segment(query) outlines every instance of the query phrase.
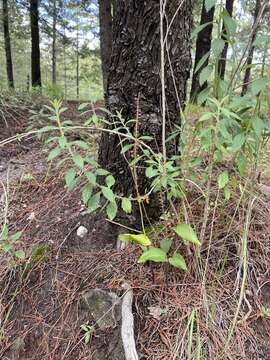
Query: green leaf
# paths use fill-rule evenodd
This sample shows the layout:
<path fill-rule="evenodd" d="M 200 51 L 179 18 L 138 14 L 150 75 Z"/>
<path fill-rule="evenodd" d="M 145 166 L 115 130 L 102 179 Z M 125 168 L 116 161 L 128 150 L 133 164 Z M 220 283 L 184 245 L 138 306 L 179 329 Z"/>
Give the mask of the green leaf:
<path fill-rule="evenodd" d="M 198 26 L 193 30 L 191 35 L 191 39 L 194 39 L 203 29 L 213 23 L 211 22 L 207 22 Z"/>
<path fill-rule="evenodd" d="M 13 245 L 8 243 L 3 243 L 5 244 L 1 245 L 2 249 L 5 253 L 9 252 L 13 250 Z"/>
<path fill-rule="evenodd" d="M 237 159 L 237 167 L 239 172 L 241 176 L 245 176 L 246 174 L 247 164 L 247 160 L 245 156 L 241 154 Z"/>
<path fill-rule="evenodd" d="M 85 205 L 87 204 L 90 199 L 90 198 L 92 194 L 93 188 L 92 186 L 88 184 L 89 185 L 84 186 L 82 189 L 82 200 Z"/>
<path fill-rule="evenodd" d="M 118 237 L 120 241 L 134 242 L 138 244 L 146 247 L 151 245 L 151 242 L 149 238 L 144 234 L 120 234 Z"/>
<path fill-rule="evenodd" d="M 71 141 L 70 145 L 74 145 L 81 148 L 85 150 L 88 150 L 89 149 L 89 145 L 84 141 L 80 140 L 76 140 L 72 142 Z"/>
<path fill-rule="evenodd" d="M 160 247 L 166 254 L 168 253 L 170 249 L 172 244 L 172 240 L 170 239 L 162 239 L 160 243 Z"/>
<path fill-rule="evenodd" d="M 58 142 L 61 149 L 64 149 L 67 143 L 66 137 L 65 136 L 61 136 L 58 138 Z"/>
<path fill-rule="evenodd" d="M 190 242 L 196 245 L 201 245 L 200 241 L 199 241 L 195 232 L 189 224 L 187 224 L 181 223 L 183 224 L 178 224 L 174 229 L 177 234 L 185 240 Z"/>
<path fill-rule="evenodd" d="M 75 154 L 72 158 L 74 163 L 81 169 L 85 168 L 84 167 L 84 160 L 80 154 Z"/>
<path fill-rule="evenodd" d="M 167 262 L 167 258 L 166 254 L 162 249 L 158 248 L 151 247 L 143 252 L 143 253 L 138 260 L 138 263 L 142 263 L 142 264 L 148 261 L 159 262 L 157 263 L 163 262 Z"/>
<path fill-rule="evenodd" d="M 233 35 L 235 33 L 237 28 L 237 24 L 235 20 L 230 16 L 225 13 L 223 16 L 223 19 L 227 33 L 230 33 L 228 34 Z"/>
<path fill-rule="evenodd" d="M 199 93 L 199 94 L 197 98 L 197 104 L 200 105 L 204 104 L 207 99 L 209 96 L 209 89 L 207 88 L 203 90 Z"/>
<path fill-rule="evenodd" d="M 101 186 L 101 189 L 103 194 L 105 198 L 111 202 L 115 202 L 115 196 L 113 192 L 110 188 L 103 186 Z"/>
<path fill-rule="evenodd" d="M 228 171 L 223 171 L 220 175 L 219 173 L 218 179 L 218 183 L 219 189 L 222 189 L 228 184 L 229 180 L 229 176 Z"/>
<path fill-rule="evenodd" d="M 58 156 L 60 155 L 61 151 L 62 151 L 60 147 L 55 147 L 57 148 L 52 149 L 49 154 L 47 158 L 48 161 L 52 161 L 54 159 Z"/>
<path fill-rule="evenodd" d="M 106 177 L 105 181 L 108 187 L 110 188 L 115 184 L 115 180 L 113 176 L 111 175 L 110 175 Z"/>
<path fill-rule="evenodd" d="M 205 0 L 204 4 L 205 6 L 206 12 L 210 12 L 208 11 L 210 10 L 215 6 L 216 2 L 216 0 Z"/>
<path fill-rule="evenodd" d="M 124 197 L 123 199 L 122 197 L 121 206 L 123 210 L 126 214 L 130 214 L 132 211 L 132 204 L 130 200 L 130 199 Z"/>
<path fill-rule="evenodd" d="M 229 148 L 230 151 L 235 152 L 239 151 L 244 144 L 246 139 L 246 137 L 244 133 L 240 133 L 234 137 L 231 146 Z"/>
<path fill-rule="evenodd" d="M 196 73 L 200 70 L 208 59 L 210 55 L 210 51 L 208 51 L 205 55 L 204 54 L 202 58 L 201 58 L 196 66 L 195 70 L 193 71 Z"/>
<path fill-rule="evenodd" d="M 231 193 L 227 186 L 225 186 L 224 189 L 224 196 L 227 201 L 230 199 L 231 195 Z"/>
<path fill-rule="evenodd" d="M 259 137 L 261 136 L 263 131 L 265 127 L 263 120 L 257 116 L 253 119 L 252 124 L 253 128 L 257 136 Z"/>
<path fill-rule="evenodd" d="M 225 41 L 223 39 L 219 38 L 213 40 L 211 45 L 211 49 L 215 57 L 218 58 L 222 52 L 225 46 Z"/>
<path fill-rule="evenodd" d="M 134 144 L 127 144 L 123 146 L 121 150 L 121 154 L 123 154 L 134 147 Z"/>
<path fill-rule="evenodd" d="M 268 80 L 266 78 L 260 78 L 262 79 L 258 79 L 254 81 L 253 81 L 250 87 L 251 92 L 254 96 L 258 94 L 264 89 L 266 85 Z"/>
<path fill-rule="evenodd" d="M 199 78 L 199 82 L 201 87 L 208 79 L 209 81 L 209 79 L 211 75 L 213 70 L 213 66 L 211 65 L 207 65 L 209 66 L 204 67 L 200 73 Z"/>
<path fill-rule="evenodd" d="M 79 111 L 84 109 L 90 104 L 86 103 L 81 103 L 78 108 Z"/>
<path fill-rule="evenodd" d="M 171 265 L 182 270 L 187 271 L 187 266 L 185 260 L 182 255 L 178 254 L 180 253 L 176 253 L 172 256 L 174 257 L 169 258 L 168 260 Z"/>
<path fill-rule="evenodd" d="M 96 170 L 96 175 L 99 176 L 105 176 L 109 174 L 109 172 L 107 170 L 100 168 Z"/>
<path fill-rule="evenodd" d="M 101 193 L 99 192 L 97 193 L 91 197 L 88 203 L 88 209 L 93 212 L 94 211 L 99 207 L 100 197 Z"/>
<path fill-rule="evenodd" d="M 24 251 L 22 250 L 18 250 L 16 251 L 15 252 L 15 256 L 20 259 L 23 260 L 25 259 L 26 255 Z"/>
<path fill-rule="evenodd" d="M 12 241 L 16 241 L 20 239 L 22 235 L 22 233 L 24 232 L 21 231 L 17 232 L 10 236 L 10 240 Z"/>
<path fill-rule="evenodd" d="M 85 174 L 86 177 L 89 182 L 92 186 L 96 186 L 96 175 L 92 172 L 87 171 Z"/>
<path fill-rule="evenodd" d="M 148 167 L 147 166 L 146 171 L 145 173 L 147 178 L 152 178 L 156 176 L 157 176 L 158 172 L 157 170 L 152 168 L 153 167 Z"/>
<path fill-rule="evenodd" d="M 8 228 L 6 224 L 4 224 L 0 232 L 0 240 L 7 240 L 8 238 Z"/>
<path fill-rule="evenodd" d="M 111 202 L 107 205 L 106 210 L 107 214 L 109 219 L 112 220 L 116 217 L 118 208 L 116 202 L 114 201 L 112 202 Z"/>
<path fill-rule="evenodd" d="M 70 191 L 74 188 L 76 181 L 75 183 L 76 174 L 76 170 L 74 168 L 70 168 L 66 173 L 65 178 L 66 184 L 69 191 Z"/>

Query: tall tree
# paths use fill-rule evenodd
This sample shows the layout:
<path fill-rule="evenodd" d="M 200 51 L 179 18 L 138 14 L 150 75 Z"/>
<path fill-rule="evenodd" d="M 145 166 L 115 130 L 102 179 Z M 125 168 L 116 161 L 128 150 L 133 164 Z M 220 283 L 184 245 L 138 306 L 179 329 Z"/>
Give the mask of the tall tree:
<path fill-rule="evenodd" d="M 40 47 L 39 24 L 39 12 L 38 8 L 39 4 L 39 0 L 30 0 L 30 16 L 31 38 L 31 43 L 32 47 L 31 52 L 31 64 L 32 86 L 35 87 L 41 87 L 41 80 L 40 57 Z"/>
<path fill-rule="evenodd" d="M 208 56 L 200 70 L 200 71 L 196 71 L 197 66 L 204 56 L 207 56 L 208 52 L 210 56 L 210 53 L 212 36 L 213 24 L 213 20 L 215 9 L 214 5 L 210 10 L 206 8 L 204 0 L 201 13 L 200 26 L 202 26 L 206 24 L 198 34 L 196 42 L 196 49 L 192 80 L 191 90 L 190 97 L 191 101 L 196 103 L 197 101 L 198 94 L 207 87 L 207 82 L 200 86 L 199 76 L 201 70 L 208 65 L 209 56 Z"/>
<path fill-rule="evenodd" d="M 56 56 L 56 34 L 57 16 L 57 4 L 56 0 L 53 0 L 52 7 L 53 5 L 53 16 L 52 35 L 52 83 L 55 84 L 56 84 L 56 63 L 57 65 Z"/>
<path fill-rule="evenodd" d="M 13 64 L 12 60 L 11 45 L 9 27 L 9 17 L 8 2 L 7 0 L 3 0 L 2 4 L 3 6 L 3 20 L 4 40 L 5 48 L 6 62 L 6 66 L 8 83 L 9 87 L 14 88 Z"/>
<path fill-rule="evenodd" d="M 113 44 L 111 62 L 106 95 L 107 108 L 114 114 L 120 111 L 125 122 L 138 116 L 137 125 L 129 123 L 130 130 L 141 135 L 148 135 L 154 138 L 149 144 L 153 149 L 160 152 L 164 143 L 162 139 L 164 132 L 164 114 L 166 118 L 166 138 L 175 129 L 175 125 L 180 123 L 180 108 L 184 106 L 186 95 L 186 86 L 190 71 L 191 64 L 190 43 L 190 35 L 192 23 L 192 0 L 183 1 L 175 0 L 167 1 L 166 12 L 166 20 L 163 27 L 164 39 L 161 40 L 160 11 L 160 2 L 155 0 L 117 0 L 113 24 Z M 135 191 L 133 177 L 134 173 L 126 160 L 131 159 L 132 153 L 128 152 L 122 155 L 118 137 L 110 133 L 103 133 L 100 144 L 99 155 L 99 161 L 101 165 L 111 171 L 117 180 L 120 192 L 127 195 Z M 140 167 L 138 171 L 138 187 L 141 194 L 145 192 L 147 184 L 144 175 L 144 170 Z M 175 148 L 170 142 L 167 149 L 168 157 L 174 152 Z M 162 57 L 161 44 L 165 45 L 166 49 L 164 57 Z M 113 118 L 110 118 L 112 127 L 116 126 Z M 166 103 L 162 94 L 165 89 Z M 164 75 L 164 82 L 160 81 Z M 162 59 L 165 60 L 164 68 Z"/>
<path fill-rule="evenodd" d="M 99 0 L 99 11 L 100 33 L 100 46 L 102 66 L 103 79 L 103 83 L 104 91 L 106 91 L 107 87 L 107 82 L 109 71 L 111 57 L 112 43 L 112 4 L 111 0 Z"/>
<path fill-rule="evenodd" d="M 221 79 L 224 80 L 226 67 L 227 54 L 228 50 L 228 35 L 226 27 L 225 21 L 223 21 L 222 32 L 222 37 L 225 42 L 225 45 L 221 54 L 221 56 L 218 65 L 218 72 Z M 234 0 L 226 0 L 225 11 L 225 16 L 229 16 L 232 17 Z"/>
<path fill-rule="evenodd" d="M 254 12 L 253 27 L 254 31 L 252 33 L 252 40 L 251 38 L 252 43 L 251 47 L 249 49 L 246 62 L 246 66 L 243 83 L 241 95 L 244 96 L 247 92 L 250 80 L 251 70 L 251 66 L 253 61 L 254 49 L 255 49 L 254 42 L 256 38 L 258 31 L 257 21 L 258 17 L 262 4 L 262 0 L 256 0 L 256 2 Z"/>

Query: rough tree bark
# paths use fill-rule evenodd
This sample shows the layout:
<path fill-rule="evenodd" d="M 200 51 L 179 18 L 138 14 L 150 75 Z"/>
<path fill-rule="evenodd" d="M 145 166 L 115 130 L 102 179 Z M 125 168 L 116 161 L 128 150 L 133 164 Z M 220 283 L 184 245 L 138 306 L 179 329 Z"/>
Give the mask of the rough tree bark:
<path fill-rule="evenodd" d="M 192 102 L 196 103 L 197 101 L 198 94 L 207 87 L 207 81 L 201 86 L 199 82 L 199 75 L 201 70 L 208 65 L 208 58 L 205 62 L 200 71 L 194 72 L 199 62 L 203 57 L 206 54 L 210 51 L 211 47 L 212 34 L 213 24 L 213 20 L 215 9 L 213 6 L 207 13 L 205 6 L 205 1 L 203 4 L 201 15 L 200 26 L 206 23 L 210 23 L 201 30 L 198 34 L 196 42 L 196 49 L 194 65 L 193 72 L 191 89 L 190 98 Z"/>
<path fill-rule="evenodd" d="M 117 0 L 113 28 L 113 44 L 111 62 L 106 98 L 107 107 L 114 114 L 118 111 L 122 111 L 122 116 L 125 121 L 136 118 L 137 111 L 139 114 L 137 128 L 139 135 L 149 135 L 155 138 L 150 144 L 153 149 L 161 152 L 162 138 L 162 110 L 161 55 L 160 26 L 160 2 L 156 0 Z M 167 2 L 166 15 L 167 24 L 171 24 L 166 43 L 167 51 L 165 57 L 166 120 L 166 135 L 168 136 L 176 124 L 180 124 L 180 106 L 183 106 L 186 96 L 186 84 L 189 76 L 191 64 L 190 45 L 190 35 L 192 24 L 192 0 L 185 0 L 181 5 L 181 0 L 171 0 Z M 134 192 L 134 184 L 131 170 L 126 160 L 130 160 L 133 156 L 131 152 L 125 153 L 125 158 L 121 153 L 121 147 L 119 143 L 119 137 L 103 132 L 99 152 L 99 161 L 101 165 L 111 171 L 116 178 L 121 193 L 128 195 Z M 144 170 L 140 168 L 140 181 L 139 185 L 140 195 L 144 194 L 147 183 L 144 178 Z M 164 35 L 167 31 L 166 25 L 164 26 Z M 131 130 L 135 133 L 135 124 Z M 168 154 L 173 151 L 168 148 Z"/>
<path fill-rule="evenodd" d="M 244 96 L 246 93 L 247 92 L 250 80 L 251 71 L 251 67 L 253 60 L 253 56 L 255 47 L 256 46 L 252 45 L 249 50 L 246 62 L 246 69 L 245 71 L 243 83 L 241 95 Z M 254 14 L 254 18 L 253 25 L 255 25 L 257 18 L 261 8 L 262 2 L 262 0 L 256 0 L 256 2 Z M 258 31 L 259 27 L 257 26 L 255 31 L 253 32 L 252 37 L 252 44 L 253 44 L 256 38 Z"/>
<path fill-rule="evenodd" d="M 220 58 L 218 65 L 218 72 L 221 79 L 224 80 L 226 67 L 227 53 L 228 49 L 227 32 L 226 27 L 224 22 L 223 21 L 222 32 L 222 37 L 225 42 L 225 45 Z M 226 0 L 226 6 L 225 6 L 227 13 L 232 18 L 234 0 Z"/>
<path fill-rule="evenodd" d="M 39 26 L 39 13 L 38 8 L 39 4 L 39 0 L 30 0 L 30 15 L 31 37 L 32 44 L 31 57 L 31 64 L 32 86 L 35 87 L 41 87 L 41 80 L 40 57 L 40 49 Z"/>
<path fill-rule="evenodd" d="M 7 0 L 3 0 L 3 20 L 4 40 L 5 47 L 6 63 L 7 77 L 8 81 L 8 85 L 10 88 L 14 88 L 14 84 L 13 67 L 12 59 L 11 46 L 9 28 L 9 19 L 8 2 Z"/>
<path fill-rule="evenodd" d="M 103 80 L 103 84 L 104 92 L 106 92 L 107 86 L 107 82 L 109 71 L 111 57 L 112 43 L 112 4 L 111 0 L 99 0 L 99 11 L 100 33 L 100 47 L 102 66 Z"/>

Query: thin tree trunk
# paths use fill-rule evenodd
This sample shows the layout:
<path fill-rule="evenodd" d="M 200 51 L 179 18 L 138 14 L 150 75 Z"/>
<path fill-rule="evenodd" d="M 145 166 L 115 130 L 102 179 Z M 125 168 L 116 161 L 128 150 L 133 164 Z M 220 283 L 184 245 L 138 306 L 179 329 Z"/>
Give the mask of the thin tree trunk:
<path fill-rule="evenodd" d="M 160 23 L 160 4 L 155 0 L 117 0 L 116 9 L 113 25 L 113 45 L 110 70 L 106 95 L 107 108 L 114 114 L 120 111 L 125 122 L 138 116 L 137 125 L 129 125 L 130 131 L 138 135 L 146 135 L 154 137 L 148 143 L 154 151 L 162 152 L 162 105 L 161 58 Z M 181 122 L 180 113 L 186 98 L 186 85 L 189 77 L 191 64 L 190 45 L 190 35 L 192 24 L 192 0 L 187 0 L 181 3 L 177 0 L 169 0 L 166 7 L 166 24 L 171 24 L 170 30 L 164 24 L 164 33 L 166 37 L 165 68 L 164 86 L 166 93 L 166 138 L 175 130 L 175 126 Z M 101 140 L 99 152 L 99 161 L 101 165 L 111 171 L 117 180 L 117 189 L 120 193 L 128 195 L 136 192 L 133 179 L 134 171 L 129 165 L 127 161 L 131 161 L 134 155 L 131 151 L 122 155 L 118 136 L 111 134 L 103 133 Z M 138 187 L 140 194 L 144 194 L 149 183 L 145 178 L 143 167 L 138 167 Z M 167 153 L 168 159 L 175 151 L 175 144 L 171 142 L 167 146 Z M 112 129 L 114 119 L 110 117 Z"/>
<path fill-rule="evenodd" d="M 205 55 L 210 52 L 211 46 L 212 34 L 213 24 L 213 20 L 215 9 L 213 6 L 207 13 L 205 6 L 205 1 L 203 4 L 201 15 L 200 26 L 206 23 L 210 23 L 200 31 L 197 37 L 196 44 L 196 49 L 195 60 L 194 64 L 192 81 L 190 98 L 192 102 L 196 103 L 197 101 L 198 94 L 207 87 L 207 82 L 200 86 L 199 79 L 199 75 L 201 70 L 208 65 L 208 58 L 204 63 L 204 64 L 199 71 L 195 71 L 196 68 L 199 62 L 203 57 Z"/>
<path fill-rule="evenodd" d="M 56 84 L 56 62 L 57 64 L 56 55 L 56 33 L 57 15 L 57 7 L 56 0 L 53 0 L 53 17 L 52 36 L 52 83 L 55 84 Z"/>
<path fill-rule="evenodd" d="M 256 46 L 252 45 L 249 50 L 246 62 L 246 69 L 245 71 L 243 83 L 241 95 L 244 96 L 246 93 L 247 92 L 250 81 L 251 70 L 251 66 L 253 61 L 253 56 L 255 47 Z M 262 0 L 256 0 L 256 2 L 254 14 L 254 18 L 253 25 L 255 26 L 258 15 L 262 4 Z M 255 31 L 253 32 L 252 37 L 252 44 L 253 44 L 256 38 L 258 32 L 259 26 L 257 26 Z"/>
<path fill-rule="evenodd" d="M 228 36 L 225 24 L 223 21 L 222 32 L 222 37 L 225 42 L 225 45 L 220 57 L 218 65 L 218 72 L 221 79 L 224 80 L 226 67 L 227 54 L 228 50 L 228 41 L 227 36 Z M 226 8 L 227 14 L 232 18 L 234 0 L 226 0 Z"/>
<path fill-rule="evenodd" d="M 3 0 L 3 19 L 4 39 L 5 47 L 6 63 L 7 77 L 8 81 L 8 85 L 10 88 L 14 88 L 13 64 L 12 59 L 11 46 L 9 28 L 9 17 L 8 4 L 7 0 Z"/>
<path fill-rule="evenodd" d="M 76 95 L 78 101 L 79 99 L 80 94 L 79 87 L 79 3 L 77 3 L 77 27 L 76 44 Z"/>
<path fill-rule="evenodd" d="M 102 66 L 103 80 L 103 86 L 105 92 L 107 88 L 107 81 L 109 72 L 111 56 L 112 44 L 112 5 L 111 0 L 99 0 L 99 11 L 100 33 L 100 46 Z"/>
<path fill-rule="evenodd" d="M 40 49 L 39 26 L 39 12 L 38 10 L 39 0 L 30 0 L 30 15 L 31 37 L 32 44 L 31 59 L 31 64 L 32 86 L 35 87 L 41 87 L 41 80 L 40 57 Z"/>

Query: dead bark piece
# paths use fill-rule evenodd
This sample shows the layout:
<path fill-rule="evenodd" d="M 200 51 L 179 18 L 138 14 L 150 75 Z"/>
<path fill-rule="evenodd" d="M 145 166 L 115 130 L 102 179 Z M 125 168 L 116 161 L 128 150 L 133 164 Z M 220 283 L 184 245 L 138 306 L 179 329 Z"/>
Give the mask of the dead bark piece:
<path fill-rule="evenodd" d="M 137 354 L 135 341 L 134 336 L 134 320 L 132 312 L 133 293 L 133 289 L 128 289 L 123 298 L 122 303 L 122 319 L 121 334 L 126 360 L 139 360 L 138 354 Z"/>

